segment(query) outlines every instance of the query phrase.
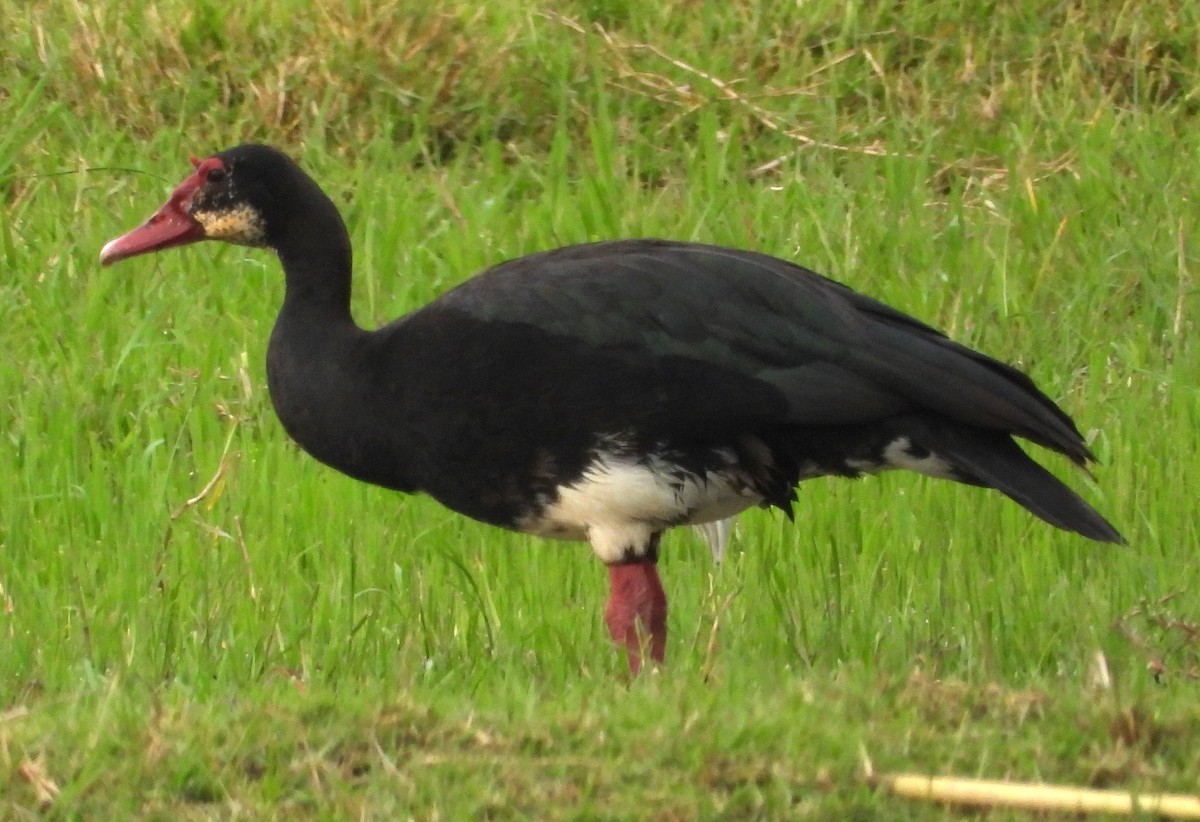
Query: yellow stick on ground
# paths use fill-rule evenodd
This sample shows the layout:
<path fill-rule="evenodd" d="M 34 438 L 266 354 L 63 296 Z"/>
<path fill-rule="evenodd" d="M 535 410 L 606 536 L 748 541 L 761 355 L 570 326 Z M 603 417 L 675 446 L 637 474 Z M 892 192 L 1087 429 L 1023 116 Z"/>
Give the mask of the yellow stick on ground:
<path fill-rule="evenodd" d="M 878 781 L 900 796 L 946 803 L 977 806 L 1019 808 L 1028 810 L 1118 814 L 1147 813 L 1174 819 L 1200 819 L 1200 797 L 1191 795 L 1152 794 L 1136 795 L 1127 791 L 1095 789 L 950 777 L 939 777 L 917 774 L 882 775 Z"/>

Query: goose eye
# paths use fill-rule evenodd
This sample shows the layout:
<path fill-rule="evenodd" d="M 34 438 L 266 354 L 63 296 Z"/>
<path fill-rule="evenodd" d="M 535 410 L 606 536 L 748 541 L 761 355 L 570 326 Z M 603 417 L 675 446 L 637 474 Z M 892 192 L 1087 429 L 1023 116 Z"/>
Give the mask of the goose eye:
<path fill-rule="evenodd" d="M 205 176 L 206 182 L 215 184 L 223 182 L 226 178 L 227 174 L 225 169 L 221 167 L 215 167 L 208 170 Z"/>

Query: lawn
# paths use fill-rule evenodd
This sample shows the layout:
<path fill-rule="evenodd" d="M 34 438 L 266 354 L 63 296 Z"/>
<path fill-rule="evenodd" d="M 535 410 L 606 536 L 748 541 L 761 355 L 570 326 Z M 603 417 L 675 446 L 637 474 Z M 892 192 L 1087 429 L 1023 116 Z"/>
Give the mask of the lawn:
<path fill-rule="evenodd" d="M 1200 794 L 1200 534 L 1191 484 L 1200 462 L 1200 352 L 1196 343 L 1200 157 L 1200 10 L 1184 3 L 858 4 L 579 0 L 557 3 L 282 2 L 126 4 L 39 0 L 7 10 L 0 51 L 0 420 L 0 819 L 955 818 L 980 815 L 894 797 L 872 775 L 911 772 Z M 743 514 L 723 564 L 688 530 L 668 536 L 660 569 L 672 603 L 667 666 L 631 682 L 603 627 L 606 573 L 585 546 L 508 534 L 465 520 L 430 501 L 360 485 L 316 463 L 287 440 L 266 397 L 263 351 L 283 290 L 278 263 L 264 251 L 205 244 L 100 268 L 99 247 L 146 218 L 190 170 L 187 160 L 245 141 L 272 142 L 295 156 L 342 207 L 356 247 L 355 316 L 370 328 L 415 308 L 494 262 L 556 245 L 629 236 L 658 236 L 752 248 L 795 260 L 946 330 L 952 337 L 1024 369 L 1077 420 L 1099 460 L 1092 478 L 1045 452 L 1037 455 L 1108 517 L 1130 544 L 1104 547 L 1049 527 L 1000 495 L 907 475 L 804 483 L 794 523 L 768 511 Z"/>

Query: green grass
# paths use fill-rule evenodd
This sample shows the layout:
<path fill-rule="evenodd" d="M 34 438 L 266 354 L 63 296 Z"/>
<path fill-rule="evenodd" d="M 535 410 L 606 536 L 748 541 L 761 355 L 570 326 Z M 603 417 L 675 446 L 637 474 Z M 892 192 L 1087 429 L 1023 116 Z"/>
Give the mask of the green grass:
<path fill-rule="evenodd" d="M 1200 14 L 1187 4 L 1130 4 L 1101 13 L 1077 4 L 800 4 L 470 3 L 244 4 L 41 2 L 14 11 L 0 48 L 0 334 L 0 817 L 9 818 L 697 817 L 944 818 L 953 812 L 895 801 L 862 779 L 863 756 L 877 768 L 1197 793 L 1200 565 L 1192 483 L 1200 460 L 1200 353 L 1196 346 L 1200 75 Z M 755 248 L 799 261 L 948 330 L 955 338 L 1027 369 L 1079 422 L 1099 457 L 1095 481 L 1045 458 L 1125 533 L 1129 547 L 1100 547 L 1049 528 L 1000 496 L 901 475 L 804 484 L 795 524 L 761 511 L 743 515 L 728 562 L 716 568 L 690 532 L 671 535 L 661 567 L 672 605 L 667 668 L 629 684 L 600 621 L 606 577 L 586 548 L 505 534 L 464 520 L 431 502 L 363 486 L 319 466 L 286 440 L 265 393 L 263 350 L 283 289 L 277 262 L 262 252 L 206 244 L 100 269 L 98 247 L 145 218 L 188 171 L 186 159 L 253 138 L 289 149 L 343 206 L 356 245 L 355 315 L 370 327 L 414 308 L 491 263 L 554 245 L 621 236 L 664 236 Z M 1096 653 L 1107 659 L 1111 688 L 1092 685 Z"/>

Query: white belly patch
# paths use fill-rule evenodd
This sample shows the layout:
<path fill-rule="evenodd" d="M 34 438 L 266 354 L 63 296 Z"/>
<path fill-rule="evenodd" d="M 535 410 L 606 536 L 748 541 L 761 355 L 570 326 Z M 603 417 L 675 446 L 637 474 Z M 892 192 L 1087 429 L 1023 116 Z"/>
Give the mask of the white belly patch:
<path fill-rule="evenodd" d="M 648 547 L 651 535 L 673 525 L 706 523 L 727 518 L 762 502 L 762 497 L 751 488 L 729 454 L 730 467 L 699 474 L 684 470 L 672 462 L 653 456 L 641 458 L 603 452 L 598 454 L 579 479 L 572 484 L 559 486 L 556 499 L 545 505 L 538 514 L 520 523 L 520 530 L 537 535 L 562 539 L 587 539 L 601 561 L 614 562 L 643 554 Z"/>

